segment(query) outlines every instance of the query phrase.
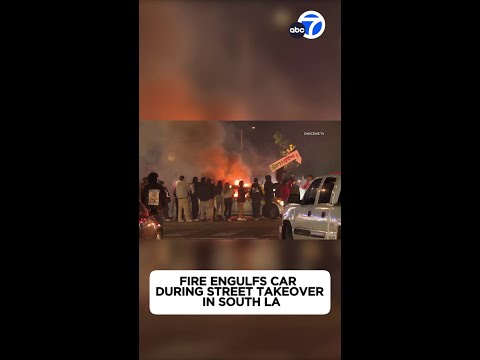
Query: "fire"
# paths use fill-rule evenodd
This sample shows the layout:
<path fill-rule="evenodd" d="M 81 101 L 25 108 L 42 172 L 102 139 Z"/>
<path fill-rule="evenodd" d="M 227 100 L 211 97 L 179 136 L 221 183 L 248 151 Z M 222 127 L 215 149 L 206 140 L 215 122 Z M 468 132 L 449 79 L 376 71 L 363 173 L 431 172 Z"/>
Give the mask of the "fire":
<path fill-rule="evenodd" d="M 237 187 L 241 179 L 250 179 L 250 170 L 241 160 L 237 154 L 228 152 L 220 146 L 216 146 L 208 147 L 202 150 L 197 153 L 196 165 L 200 167 L 202 170 L 200 175 L 214 179 L 217 181 L 221 180 L 225 183 L 234 183 Z"/>
<path fill-rule="evenodd" d="M 241 179 L 240 179 L 238 179 L 234 181 L 234 185 L 238 186 L 241 180 L 242 181 Z M 244 187 L 250 187 L 251 185 L 251 184 L 244 181 Z"/>

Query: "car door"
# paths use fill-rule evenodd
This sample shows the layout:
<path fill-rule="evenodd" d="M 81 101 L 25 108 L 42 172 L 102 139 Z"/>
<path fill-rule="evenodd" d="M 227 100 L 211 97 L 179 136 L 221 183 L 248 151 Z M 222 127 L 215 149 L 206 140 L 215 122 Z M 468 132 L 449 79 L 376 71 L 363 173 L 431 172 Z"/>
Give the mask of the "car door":
<path fill-rule="evenodd" d="M 293 237 L 298 240 L 307 239 L 311 239 L 310 232 L 310 223 L 312 220 L 311 215 L 313 210 L 315 206 L 317 195 L 322 182 L 322 177 L 314 180 L 310 186 L 305 193 L 300 206 L 296 207 L 295 219 L 292 225 Z"/>
<path fill-rule="evenodd" d="M 330 176 L 325 178 L 320 189 L 319 194 L 314 205 L 311 213 L 309 225 L 310 234 L 311 238 L 322 239 L 326 239 L 330 238 L 334 235 L 335 229 L 331 229 L 332 225 L 332 215 L 334 192 L 335 187 L 337 183 L 337 177 L 333 176 Z"/>

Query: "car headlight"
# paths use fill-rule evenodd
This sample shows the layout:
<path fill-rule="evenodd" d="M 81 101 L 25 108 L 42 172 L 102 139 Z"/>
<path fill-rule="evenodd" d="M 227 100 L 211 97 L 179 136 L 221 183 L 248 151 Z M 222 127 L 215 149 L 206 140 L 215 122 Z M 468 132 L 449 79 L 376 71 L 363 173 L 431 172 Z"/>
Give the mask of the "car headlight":
<path fill-rule="evenodd" d="M 282 200 L 278 202 L 281 206 L 284 206 L 284 200 L 283 202 Z"/>

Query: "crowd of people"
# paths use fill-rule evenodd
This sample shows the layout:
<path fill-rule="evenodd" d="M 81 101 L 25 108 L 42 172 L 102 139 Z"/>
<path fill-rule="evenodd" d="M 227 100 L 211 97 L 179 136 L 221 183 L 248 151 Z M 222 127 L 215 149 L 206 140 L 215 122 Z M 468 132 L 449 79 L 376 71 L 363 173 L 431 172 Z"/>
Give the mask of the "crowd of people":
<path fill-rule="evenodd" d="M 198 177 L 193 177 L 192 182 L 187 182 L 184 176 L 180 176 L 174 189 L 172 197 L 164 181 L 158 179 L 158 173 L 152 172 L 141 181 L 140 198 L 142 202 L 163 226 L 165 221 L 189 222 L 202 220 L 212 222 L 217 219 L 231 222 L 233 200 L 235 196 L 235 191 L 232 184 L 219 180 L 215 183 L 211 178 L 201 177 L 199 182 Z M 292 176 L 274 184 L 270 175 L 266 175 L 265 180 L 261 185 L 255 177 L 250 188 L 246 188 L 244 182 L 239 181 L 236 200 L 239 213 L 237 219 L 239 221 L 246 221 L 245 214 L 245 205 L 248 195 L 251 199 L 253 219 L 258 221 L 261 216 L 261 204 L 264 199 L 264 208 L 262 213 L 269 214 L 268 207 L 272 206 L 275 197 L 281 198 L 284 203 L 300 201 L 300 189 L 308 189 L 313 178 L 312 174 L 307 177 L 305 184 L 299 186 L 296 178 Z"/>

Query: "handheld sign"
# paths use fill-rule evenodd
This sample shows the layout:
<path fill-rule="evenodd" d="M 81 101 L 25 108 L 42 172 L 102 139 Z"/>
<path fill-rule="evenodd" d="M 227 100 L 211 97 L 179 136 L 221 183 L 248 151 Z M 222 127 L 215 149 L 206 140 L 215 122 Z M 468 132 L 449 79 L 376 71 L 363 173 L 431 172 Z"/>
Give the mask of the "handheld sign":
<path fill-rule="evenodd" d="M 269 165 L 271 171 L 273 172 L 285 166 L 291 162 L 296 160 L 301 165 L 302 159 L 297 149 L 295 151 Z"/>

